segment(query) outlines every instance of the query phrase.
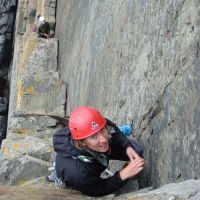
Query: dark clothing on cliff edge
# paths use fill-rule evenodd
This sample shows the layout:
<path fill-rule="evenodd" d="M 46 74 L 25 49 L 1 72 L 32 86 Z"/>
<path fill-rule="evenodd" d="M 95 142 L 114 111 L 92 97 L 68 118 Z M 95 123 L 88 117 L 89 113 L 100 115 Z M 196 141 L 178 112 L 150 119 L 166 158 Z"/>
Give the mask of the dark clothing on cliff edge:
<path fill-rule="evenodd" d="M 89 150 L 90 151 L 85 151 L 77 149 L 74 144 L 71 134 L 68 128 L 64 128 L 54 135 L 53 141 L 54 145 L 54 149 L 57 154 L 56 159 L 56 168 L 57 176 L 64 182 L 66 186 L 84 193 L 91 196 L 101 196 L 106 195 L 112 193 L 121 187 L 126 181 L 122 181 L 119 175 L 119 172 L 117 172 L 112 176 L 105 179 L 101 179 L 100 175 L 107 167 L 109 163 L 109 160 L 119 160 L 128 161 L 129 159 L 126 153 L 126 149 L 131 145 L 141 157 L 143 152 L 140 146 L 133 141 L 128 139 L 121 133 L 119 128 L 115 124 L 108 120 L 107 121 L 107 127 L 111 135 L 110 140 L 110 151 L 106 153 L 101 153 Z"/>
<path fill-rule="evenodd" d="M 42 38 L 46 38 L 47 40 L 47 35 L 51 34 L 50 33 L 50 27 L 49 23 L 45 21 L 44 23 L 40 24 L 40 26 L 39 26 L 37 31 L 38 33 L 38 37 Z"/>

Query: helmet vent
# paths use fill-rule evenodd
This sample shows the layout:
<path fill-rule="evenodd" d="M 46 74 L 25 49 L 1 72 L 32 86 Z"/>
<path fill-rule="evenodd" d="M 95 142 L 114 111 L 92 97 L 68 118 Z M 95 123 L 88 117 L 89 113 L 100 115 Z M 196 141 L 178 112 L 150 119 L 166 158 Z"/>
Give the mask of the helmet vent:
<path fill-rule="evenodd" d="M 99 126 L 97 123 L 93 122 L 92 123 L 92 130 L 94 130 L 98 128 Z"/>

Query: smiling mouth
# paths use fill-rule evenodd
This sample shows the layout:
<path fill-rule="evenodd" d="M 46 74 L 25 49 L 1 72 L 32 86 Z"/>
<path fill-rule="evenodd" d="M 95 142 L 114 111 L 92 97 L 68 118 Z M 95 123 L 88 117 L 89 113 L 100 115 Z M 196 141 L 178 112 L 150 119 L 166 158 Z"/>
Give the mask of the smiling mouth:
<path fill-rule="evenodd" d="M 108 148 L 108 144 L 106 143 L 107 144 L 100 145 L 100 148 Z"/>

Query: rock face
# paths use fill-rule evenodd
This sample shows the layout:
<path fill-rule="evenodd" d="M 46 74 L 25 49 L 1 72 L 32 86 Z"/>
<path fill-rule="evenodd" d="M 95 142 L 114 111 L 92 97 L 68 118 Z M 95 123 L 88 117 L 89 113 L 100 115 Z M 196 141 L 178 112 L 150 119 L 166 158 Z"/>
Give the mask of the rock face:
<path fill-rule="evenodd" d="M 82 194 L 74 190 L 66 189 L 61 189 L 48 183 L 44 183 L 43 179 L 39 179 L 38 182 L 31 182 L 31 185 L 27 185 L 23 187 L 0 187 L 0 200 L 5 200 L 9 199 L 16 200 L 42 200 L 51 199 L 68 200 L 68 199 L 72 200 L 81 199 L 86 200 L 90 200 L 94 199 L 101 200 L 105 199 L 110 200 L 114 199 L 119 200 L 129 199 L 130 200 L 199 200 L 200 192 L 199 187 L 200 189 L 200 181 L 194 180 L 190 180 L 176 184 L 169 184 L 162 187 L 156 190 L 149 191 L 150 189 L 138 191 L 138 194 L 134 193 L 131 193 L 118 196 L 113 195 L 109 195 L 102 197 L 89 197 Z"/>
<path fill-rule="evenodd" d="M 5 139 L 7 127 L 7 120 L 8 104 L 8 99 L 5 97 L 1 97 L 0 95 L 0 146 L 1 148 L 1 143 L 3 139 Z"/>
<path fill-rule="evenodd" d="M 48 1 L 20 0 L 18 4 L 16 23 L 14 53 L 11 77 L 11 81 L 10 88 L 11 88 L 10 97 L 7 134 L 6 140 L 3 140 L 0 158 L 0 185 L 20 185 L 29 180 L 48 175 L 48 167 L 50 167 L 51 155 L 53 151 L 51 139 L 53 134 L 60 128 L 59 124 L 56 120 L 64 117 L 65 113 L 66 88 L 61 79 L 57 67 L 57 62 L 58 42 L 56 38 L 44 39 L 38 38 L 36 33 L 31 29 L 37 23 L 33 19 L 37 18 L 37 14 L 44 14 L 46 19 L 48 19 L 53 28 L 55 25 L 55 16 L 52 11 L 47 11 L 53 9 L 55 14 L 55 0 Z M 5 119 L 0 118 L 0 124 L 3 120 Z M 0 103 L 4 101 L 1 99 Z"/>
<path fill-rule="evenodd" d="M 145 153 L 146 167 L 143 176 L 143 185 L 152 185 L 156 187 L 165 183 L 186 180 L 192 178 L 200 179 L 200 139 L 199 135 L 200 129 L 199 123 L 200 113 L 200 64 L 199 47 L 200 25 L 199 0 L 156 1 L 139 1 L 121 0 L 95 1 L 89 0 L 76 2 L 72 0 L 59 0 L 57 6 L 57 18 L 56 35 L 59 41 L 59 65 L 63 79 L 68 85 L 68 93 L 67 114 L 78 105 L 88 105 L 96 107 L 109 118 L 120 124 L 125 123 L 134 123 L 134 135 L 143 146 Z"/>
<path fill-rule="evenodd" d="M 6 200 L 10 199 L 15 200 L 28 200 L 26 199 L 33 200 L 43 200 L 48 199 L 71 200 L 76 200 L 78 199 L 89 200 L 92 198 L 88 197 L 83 197 L 82 195 L 78 194 L 70 194 L 70 192 L 66 190 L 51 188 L 52 189 L 42 188 L 27 188 L 9 187 L 2 187 L 1 189 L 0 187 L 0 191 L 1 197 L 0 195 L 0 200 Z"/>
<path fill-rule="evenodd" d="M 125 195 L 117 197 L 116 198 L 117 200 L 124 199 L 143 200 L 188 200 L 198 200 L 200 196 L 200 181 L 198 180 L 187 180 L 187 181 L 176 183 L 178 184 L 168 184 L 163 186 L 158 189 L 150 191 L 139 191 L 139 194 L 132 193 Z"/>
<path fill-rule="evenodd" d="M 200 194 L 200 181 L 192 179 L 180 183 L 181 180 L 193 178 L 199 179 L 199 127 L 198 123 L 199 113 L 199 22 L 198 2 L 194 0 L 162 1 L 131 1 L 127 0 L 109 1 L 71 1 L 59 0 L 57 11 L 57 35 L 59 39 L 59 66 L 57 66 L 58 38 L 40 39 L 32 29 L 36 23 L 35 19 L 38 14 L 42 14 L 51 24 L 52 30 L 55 26 L 55 0 L 19 0 L 18 4 L 14 53 L 11 77 L 11 89 L 9 109 L 8 133 L 0 152 L 0 185 L 19 185 L 25 187 L 0 187 L 0 199 L 32 199 L 36 200 L 49 199 L 94 199 L 83 195 L 72 190 L 62 190 L 46 183 L 44 178 L 47 174 L 52 154 L 51 136 L 60 128 L 59 122 L 66 123 L 63 117 L 76 106 L 83 104 L 97 107 L 109 118 L 119 123 L 132 123 L 134 127 L 134 136 L 143 144 L 145 152 L 146 166 L 142 179 L 142 184 L 154 186 L 135 193 L 124 194 L 117 197 L 113 194 L 109 196 L 95 199 L 176 200 L 199 200 Z M 169 184 L 155 190 L 152 188 L 169 182 L 179 182 L 175 184 Z M 3 105 L 0 111 L 4 113 L 6 101 L 2 98 Z M 115 163 L 114 169 L 119 166 Z M 66 95 L 66 86 L 68 90 Z"/>
<path fill-rule="evenodd" d="M 14 26 L 16 11 L 17 4 L 16 0 L 0 0 L 0 148 L 2 140 L 6 137 L 7 122 L 8 102 L 8 96 L 9 98 L 8 90 L 9 86 L 8 85 L 8 72 L 11 60 L 12 49 L 12 45 Z"/>
<path fill-rule="evenodd" d="M 17 4 L 16 0 L 0 0 L 0 66 L 6 65 L 9 64 L 12 50 L 12 46 L 13 30 L 14 30 L 13 27 L 15 20 L 16 10 Z M 0 70 L 0 76 L 3 72 L 2 66 Z"/>

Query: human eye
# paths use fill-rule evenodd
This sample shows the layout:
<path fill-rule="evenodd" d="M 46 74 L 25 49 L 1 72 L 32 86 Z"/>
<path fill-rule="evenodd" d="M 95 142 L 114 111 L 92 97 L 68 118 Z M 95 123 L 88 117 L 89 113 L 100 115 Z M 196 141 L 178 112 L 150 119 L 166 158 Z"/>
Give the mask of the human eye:
<path fill-rule="evenodd" d="M 106 127 L 104 127 L 99 131 L 102 133 L 104 133 L 106 129 Z"/>
<path fill-rule="evenodd" d="M 91 136 L 90 135 L 89 139 L 94 140 L 98 139 L 97 138 L 97 135 L 95 134 Z"/>
<path fill-rule="evenodd" d="M 107 128 L 108 127 L 104 127 L 102 130 L 102 131 L 104 134 L 108 134 L 109 132 Z"/>

